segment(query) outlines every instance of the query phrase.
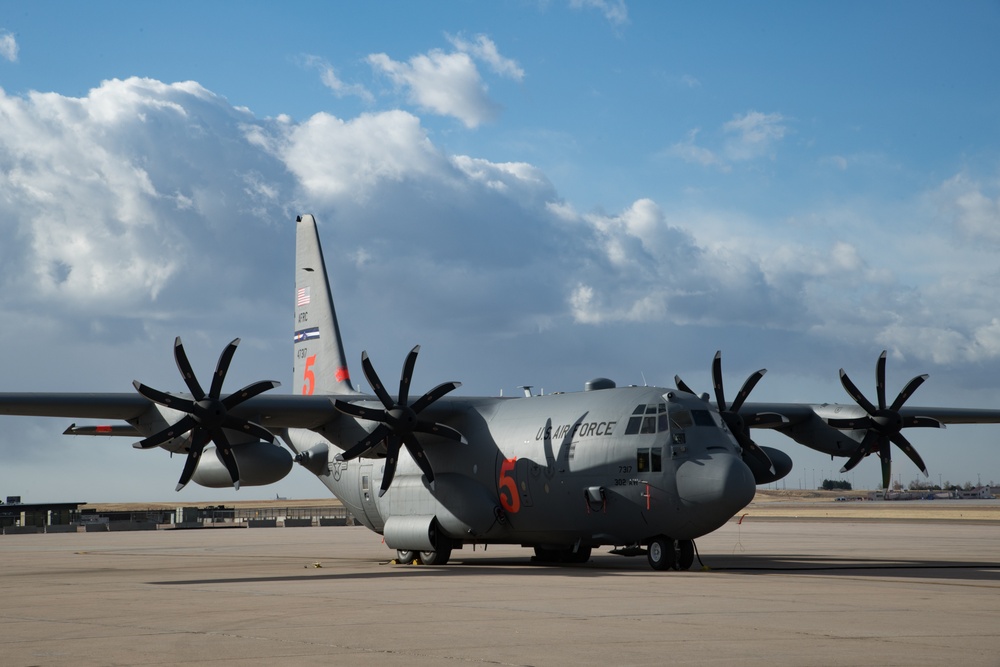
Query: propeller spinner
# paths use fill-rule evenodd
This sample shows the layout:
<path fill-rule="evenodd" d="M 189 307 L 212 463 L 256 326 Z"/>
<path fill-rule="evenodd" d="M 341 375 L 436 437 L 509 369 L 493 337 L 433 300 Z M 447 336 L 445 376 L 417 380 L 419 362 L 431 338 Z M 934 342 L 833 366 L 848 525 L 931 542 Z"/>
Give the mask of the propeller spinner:
<path fill-rule="evenodd" d="M 386 391 L 366 352 L 362 352 L 362 367 L 365 375 L 384 408 L 380 410 L 361 406 L 338 399 L 334 401 L 335 408 L 351 416 L 380 423 L 370 434 L 348 450 L 336 456 L 336 460 L 350 460 L 378 446 L 382 441 L 386 441 L 386 462 L 379 497 L 383 496 L 390 486 L 395 474 L 401 444 L 405 445 L 433 489 L 434 475 L 423 448 L 414 433 L 426 433 L 464 443 L 465 439 L 460 432 L 443 424 L 419 420 L 418 414 L 446 394 L 462 385 L 458 382 L 446 382 L 432 389 L 411 404 L 409 402 L 409 388 L 420 345 L 410 351 L 404 363 L 399 386 L 398 400 L 394 401 Z"/>
<path fill-rule="evenodd" d="M 177 366 L 194 400 L 156 390 L 137 381 L 132 382 L 138 392 L 151 401 L 188 414 L 177 422 L 132 446 L 144 449 L 156 447 L 191 430 L 191 442 L 184 467 L 176 488 L 179 492 L 191 479 L 206 445 L 214 441 L 220 457 L 229 472 L 235 488 L 239 489 L 239 471 L 237 461 L 224 429 L 241 432 L 272 443 L 276 440 L 269 431 L 254 422 L 232 415 L 230 411 L 243 402 L 265 391 L 281 385 L 275 381 L 261 381 L 253 383 L 225 397 L 221 397 L 222 386 L 240 339 L 231 341 L 220 355 L 210 389 L 207 395 L 196 378 L 184 350 L 181 338 L 176 337 L 174 347 L 174 355 Z"/>
<path fill-rule="evenodd" d="M 867 399 L 850 379 L 844 369 L 840 369 L 840 377 L 845 390 L 868 415 L 855 419 L 828 419 L 829 425 L 839 429 L 868 429 L 858 448 L 842 468 L 840 472 L 846 472 L 854 468 L 864 457 L 877 452 L 881 460 L 883 488 L 888 489 L 891 478 L 891 442 L 899 447 L 927 477 L 928 472 L 922 459 L 907 439 L 902 435 L 901 430 L 907 427 L 921 427 L 944 428 L 944 424 L 934 418 L 914 416 L 904 418 L 898 411 L 921 384 L 929 377 L 925 374 L 917 376 L 910 380 L 892 403 L 887 408 L 885 387 L 886 351 L 882 351 L 876 365 L 876 375 L 877 407 Z"/>

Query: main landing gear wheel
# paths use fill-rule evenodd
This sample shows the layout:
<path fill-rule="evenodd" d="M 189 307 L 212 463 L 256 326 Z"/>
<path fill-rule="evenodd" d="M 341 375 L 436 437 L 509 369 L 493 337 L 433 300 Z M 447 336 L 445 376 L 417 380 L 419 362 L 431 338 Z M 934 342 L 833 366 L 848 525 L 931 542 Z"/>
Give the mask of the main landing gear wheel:
<path fill-rule="evenodd" d="M 447 564 L 452 553 L 453 546 L 451 540 L 443 535 L 437 534 L 433 542 L 437 550 L 431 551 L 420 551 L 419 556 L 421 563 L 425 565 L 443 565 Z"/>
<path fill-rule="evenodd" d="M 397 555 L 396 559 L 398 564 L 411 564 L 418 556 L 418 552 L 411 550 L 397 550 Z"/>
<path fill-rule="evenodd" d="M 420 562 L 425 565 L 446 565 L 450 558 L 452 550 L 449 544 L 448 546 L 439 546 L 436 551 L 420 551 Z"/>

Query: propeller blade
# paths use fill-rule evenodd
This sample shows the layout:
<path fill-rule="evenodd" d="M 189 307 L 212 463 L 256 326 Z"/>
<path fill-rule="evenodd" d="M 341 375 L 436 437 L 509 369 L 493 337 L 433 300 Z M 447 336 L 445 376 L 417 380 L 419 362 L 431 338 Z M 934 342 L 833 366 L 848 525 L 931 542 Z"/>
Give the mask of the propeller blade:
<path fill-rule="evenodd" d="M 879 455 L 881 462 L 882 479 L 883 489 L 888 490 L 891 479 L 891 449 L 889 439 L 885 437 L 879 437 Z"/>
<path fill-rule="evenodd" d="M 426 477 L 429 484 L 433 490 L 434 478 L 434 473 L 426 457 L 424 449 L 418 440 L 411 435 L 404 438 L 404 443 L 416 463 Z"/>
<path fill-rule="evenodd" d="M 205 398 L 205 394 L 193 371 L 193 370 L 184 350 L 183 344 L 179 335 L 175 340 L 174 353 L 175 361 L 183 379 L 194 397 L 195 401 L 200 401 Z"/>
<path fill-rule="evenodd" d="M 280 386 L 280 382 L 274 381 L 260 381 L 250 384 L 236 392 L 231 394 L 221 401 L 224 407 L 229 410 L 246 401 L 266 391 L 276 388 Z"/>
<path fill-rule="evenodd" d="M 148 449 L 156 447 L 174 438 L 179 437 L 196 426 L 195 420 L 190 416 L 185 416 L 181 420 L 153 435 L 133 444 L 133 447 L 139 449 Z"/>
<path fill-rule="evenodd" d="M 684 392 L 697 395 L 695 393 L 679 376 L 675 375 L 674 378 L 677 389 Z"/>
<path fill-rule="evenodd" d="M 860 444 L 853 454 L 849 458 L 840 471 L 842 473 L 848 472 L 858 465 L 863 458 L 871 453 L 873 445 L 878 438 L 878 436 L 873 430 L 869 430 Z"/>
<path fill-rule="evenodd" d="M 420 345 L 416 345 L 408 354 L 402 370 L 399 388 L 398 399 L 398 404 L 404 406 L 408 404 L 409 389 L 416 360 L 420 349 Z"/>
<path fill-rule="evenodd" d="M 726 403 L 724 395 L 721 362 L 721 351 L 717 351 L 712 363 L 712 375 L 713 383 L 718 409 L 721 412 L 727 411 Z"/>
<path fill-rule="evenodd" d="M 760 369 L 752 374 L 748 377 L 730 408 L 731 411 L 738 412 L 752 390 L 766 373 L 766 369 Z"/>
<path fill-rule="evenodd" d="M 216 370 L 212 380 L 209 396 L 218 399 L 221 394 L 222 386 L 229 368 L 232 358 L 241 339 L 236 338 L 227 345 L 222 352 L 218 361 Z"/>
<path fill-rule="evenodd" d="M 371 421 L 380 421 L 386 418 L 386 411 L 382 409 L 377 409 L 369 408 L 343 401 L 335 398 L 334 403 L 335 408 L 341 412 L 355 417 Z"/>
<path fill-rule="evenodd" d="M 175 491 L 179 491 L 187 485 L 196 469 L 204 448 L 207 443 L 207 437 L 202 429 L 198 429 L 193 439 L 191 447 L 186 458 L 185 464 L 180 477 Z"/>
<path fill-rule="evenodd" d="M 771 459 L 763 449 L 753 443 L 753 447 L 747 450 L 750 454 L 764 465 L 772 475 L 776 474 L 776 469 Z"/>
<path fill-rule="evenodd" d="M 358 443 L 346 451 L 341 454 L 338 454 L 336 458 L 340 460 L 350 460 L 357 457 L 378 445 L 383 440 L 388 436 L 391 430 L 386 424 L 381 424 L 367 436 Z"/>
<path fill-rule="evenodd" d="M 217 446 L 216 450 L 220 459 L 226 467 L 229 473 L 235 489 L 239 491 L 240 483 L 240 475 L 237 461 L 235 455 L 231 446 L 226 446 L 221 448 Z"/>
<path fill-rule="evenodd" d="M 418 413 L 448 393 L 461 386 L 461 382 L 447 382 L 441 384 L 427 392 L 410 406 L 415 413 Z"/>
<path fill-rule="evenodd" d="M 885 380 L 886 358 L 886 352 L 884 349 L 876 362 L 876 386 L 878 403 L 879 409 L 884 410 L 886 407 L 886 384 Z"/>
<path fill-rule="evenodd" d="M 174 396 L 145 385 L 136 380 L 132 382 L 137 391 L 146 398 L 156 403 L 185 412 L 189 412 L 194 409 L 194 402 L 182 397 Z"/>
<path fill-rule="evenodd" d="M 900 433 L 896 433 L 888 438 L 902 450 L 926 477 L 930 477 L 928 471 L 924 462 L 908 440 Z"/>
<path fill-rule="evenodd" d="M 862 394 L 850 379 L 844 369 L 840 369 L 840 376 L 842 384 L 849 395 L 870 415 L 876 414 L 877 410 L 873 404 Z"/>
<path fill-rule="evenodd" d="M 400 447 L 400 438 L 393 433 L 387 440 L 387 452 L 386 456 L 382 482 L 378 495 L 381 498 L 387 491 L 395 475 Z"/>
<path fill-rule="evenodd" d="M 769 471 L 772 475 L 776 473 L 773 462 L 763 449 L 758 446 L 746 433 L 740 432 L 734 434 L 738 442 L 741 446 L 745 453 L 759 460 Z"/>
<path fill-rule="evenodd" d="M 268 430 L 257 423 L 228 416 L 221 426 L 223 428 L 253 436 L 260 440 L 269 442 L 274 444 L 276 440 L 275 436 Z"/>
<path fill-rule="evenodd" d="M 391 398 L 386 391 L 365 350 L 362 355 L 362 367 L 365 375 L 371 385 L 373 390 L 388 411 L 395 406 L 395 402 Z"/>
<path fill-rule="evenodd" d="M 452 440 L 464 444 L 468 444 L 464 437 L 459 431 L 444 424 L 419 421 L 413 428 L 413 432 L 421 432 Z"/>
<path fill-rule="evenodd" d="M 928 379 L 929 375 L 924 374 L 912 378 L 910 381 L 899 394 L 893 403 L 890 409 L 897 412 L 921 384 Z"/>

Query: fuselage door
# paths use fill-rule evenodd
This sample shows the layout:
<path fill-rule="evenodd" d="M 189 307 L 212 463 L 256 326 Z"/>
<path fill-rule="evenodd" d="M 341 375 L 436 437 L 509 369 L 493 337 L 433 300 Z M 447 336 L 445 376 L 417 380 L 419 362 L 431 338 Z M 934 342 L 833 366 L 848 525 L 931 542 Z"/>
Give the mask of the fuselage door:
<path fill-rule="evenodd" d="M 378 510 L 376 499 L 377 494 L 372 476 L 372 463 L 365 462 L 360 465 L 360 475 L 359 473 L 361 506 L 367 520 L 376 531 L 380 532 L 384 526 L 384 520 Z"/>

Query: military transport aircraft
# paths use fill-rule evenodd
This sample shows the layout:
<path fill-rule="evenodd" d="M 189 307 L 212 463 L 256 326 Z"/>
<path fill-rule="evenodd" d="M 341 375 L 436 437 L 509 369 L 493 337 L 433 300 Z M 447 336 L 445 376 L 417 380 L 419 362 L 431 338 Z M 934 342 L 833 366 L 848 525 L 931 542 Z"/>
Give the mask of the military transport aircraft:
<path fill-rule="evenodd" d="M 720 528 L 752 500 L 756 487 L 787 476 L 793 464 L 784 452 L 753 443 L 749 428 L 771 428 L 817 451 L 846 458 L 845 471 L 873 453 L 882 461 L 884 487 L 890 479 L 891 444 L 899 447 L 926 475 L 926 467 L 901 430 L 910 427 L 941 427 L 947 423 L 1000 423 L 1000 410 L 917 408 L 904 405 L 926 376 L 913 378 L 890 404 L 885 387 L 885 353 L 876 361 L 876 404 L 869 400 L 841 369 L 841 381 L 856 405 L 749 403 L 745 400 L 765 371 L 752 374 L 732 402 L 726 401 L 719 354 L 711 365 L 715 399 L 695 393 L 678 377 L 675 388 L 640 386 L 618 387 L 606 377 L 589 380 L 581 392 L 511 397 L 457 397 L 458 382 L 446 382 L 413 399 L 411 383 L 419 346 L 406 355 L 396 395 L 391 395 L 365 352 L 360 365 L 374 395 L 360 393 L 352 386 L 314 218 L 308 214 L 297 219 L 293 346 L 294 364 L 293 395 L 265 394 L 279 383 L 262 380 L 227 395 L 222 388 L 239 339 L 225 346 L 206 392 L 191 366 L 179 337 L 173 353 L 188 392 L 171 394 L 134 381 L 136 394 L 0 393 L 0 414 L 124 421 L 113 425 L 69 426 L 66 434 L 142 437 L 133 447 L 187 454 L 176 490 L 191 482 L 211 487 L 270 484 L 286 476 L 295 461 L 316 475 L 362 524 L 381 535 L 400 561 L 445 564 L 454 549 L 476 544 L 505 543 L 533 547 L 536 560 L 557 563 L 586 562 L 594 547 L 611 546 L 624 555 L 645 552 L 653 569 L 688 569 L 694 561 L 694 539 Z"/>

